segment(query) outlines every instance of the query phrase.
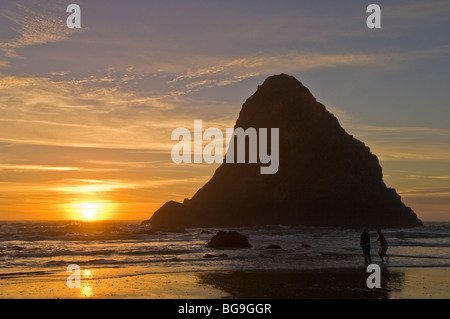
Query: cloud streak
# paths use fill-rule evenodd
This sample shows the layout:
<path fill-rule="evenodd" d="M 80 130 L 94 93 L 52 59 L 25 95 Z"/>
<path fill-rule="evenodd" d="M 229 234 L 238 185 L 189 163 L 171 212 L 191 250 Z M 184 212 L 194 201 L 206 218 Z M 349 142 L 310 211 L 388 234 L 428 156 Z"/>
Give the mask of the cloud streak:
<path fill-rule="evenodd" d="M 12 164 L 0 164 L 0 170 L 29 171 L 63 171 L 61 172 L 68 171 L 74 171 L 97 172 L 109 172 L 116 171 L 119 169 L 109 168 L 85 168 L 75 167 L 59 166 L 37 165 Z"/>
<path fill-rule="evenodd" d="M 71 34 L 82 32 L 86 29 L 71 29 L 67 28 L 66 23 L 60 12 L 56 12 L 49 7 L 47 7 L 45 12 L 41 12 L 28 6 L 17 4 L 15 10 L 3 10 L 1 15 L 8 20 L 16 25 L 14 29 L 19 35 L 9 41 L 0 43 L 0 59 L 2 55 L 4 59 L 0 61 L 0 67 L 8 67 L 8 59 L 20 57 L 17 50 L 27 47 L 62 41 L 67 40 Z"/>
<path fill-rule="evenodd" d="M 426 1 L 414 2 L 408 1 L 407 3 L 397 4 L 391 4 L 383 7 L 383 14 L 389 17 L 398 18 L 406 18 L 410 19 L 417 18 L 422 18 L 418 21 L 416 20 L 415 22 L 422 22 L 424 17 L 432 18 L 441 17 L 447 19 L 450 12 L 450 3 L 445 0 L 440 0 L 436 1 Z"/>
<path fill-rule="evenodd" d="M 305 53 L 293 51 L 288 53 L 276 55 L 270 55 L 250 56 L 242 58 L 218 60 L 212 61 L 210 65 L 205 65 L 196 69 L 180 74 L 168 82 L 167 84 L 182 83 L 189 93 L 202 88 L 209 88 L 228 85 L 240 82 L 246 79 L 262 75 L 277 74 L 284 70 L 288 73 L 292 73 L 312 70 L 324 68 L 345 67 L 359 67 L 364 66 L 368 67 L 388 62 L 385 56 L 374 54 L 353 53 L 331 54 L 323 53 L 319 52 L 315 53 Z"/>

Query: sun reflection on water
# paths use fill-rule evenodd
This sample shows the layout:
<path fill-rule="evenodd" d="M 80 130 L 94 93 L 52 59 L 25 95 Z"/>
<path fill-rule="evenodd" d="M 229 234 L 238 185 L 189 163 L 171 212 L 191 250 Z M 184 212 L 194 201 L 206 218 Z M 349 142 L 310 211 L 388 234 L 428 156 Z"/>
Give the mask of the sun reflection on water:
<path fill-rule="evenodd" d="M 92 291 L 92 287 L 91 287 L 89 282 L 86 283 L 85 282 L 81 288 L 81 295 L 84 297 L 91 297 L 93 292 Z"/>
<path fill-rule="evenodd" d="M 89 279 L 92 279 L 92 275 L 93 275 L 92 271 L 88 269 L 84 270 L 83 270 L 82 274 L 83 280 L 84 278 L 83 283 L 81 289 L 81 295 L 86 298 L 91 297 L 93 293 L 93 290 L 90 283 Z"/>

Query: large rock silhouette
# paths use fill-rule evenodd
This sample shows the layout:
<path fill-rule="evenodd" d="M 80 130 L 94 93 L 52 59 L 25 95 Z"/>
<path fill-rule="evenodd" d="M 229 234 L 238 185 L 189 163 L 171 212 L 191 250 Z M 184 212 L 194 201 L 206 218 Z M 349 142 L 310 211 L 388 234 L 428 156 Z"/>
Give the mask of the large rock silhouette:
<path fill-rule="evenodd" d="M 184 227 L 225 227 L 263 225 L 270 224 L 353 227 L 406 227 L 423 226 L 412 210 L 404 205 L 395 190 L 387 187 L 383 181 L 381 167 L 377 158 L 366 145 L 344 131 L 335 116 L 327 111 L 298 80 L 291 76 L 283 74 L 269 77 L 243 105 L 234 128 L 279 128 L 279 170 L 275 175 L 260 174 L 261 163 L 253 164 L 223 163 L 208 182 L 189 200 L 180 203 L 168 201 L 148 221 L 156 231 Z"/>

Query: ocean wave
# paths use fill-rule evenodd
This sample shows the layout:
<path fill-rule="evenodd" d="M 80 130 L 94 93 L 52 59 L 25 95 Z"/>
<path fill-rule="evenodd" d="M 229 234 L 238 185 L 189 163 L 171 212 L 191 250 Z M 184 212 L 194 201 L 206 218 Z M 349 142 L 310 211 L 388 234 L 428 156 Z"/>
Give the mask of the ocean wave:
<path fill-rule="evenodd" d="M 182 268 L 187 269 L 199 268 L 204 269 L 253 267 L 258 268 L 277 269 L 281 267 L 307 267 L 360 265 L 362 255 L 359 245 L 359 231 L 333 228 L 318 228 L 302 226 L 291 226 L 281 227 L 277 225 L 239 228 L 237 231 L 248 236 L 252 249 L 220 251 L 226 253 L 229 257 L 224 259 L 204 258 L 205 253 L 217 253 L 204 247 L 206 243 L 220 228 L 210 228 L 207 233 L 203 228 L 187 229 L 188 233 L 153 233 L 149 228 L 125 222 L 100 222 L 96 223 L 62 222 L 40 222 L 8 223 L 0 223 L 0 261 L 3 267 L 12 269 L 64 267 L 72 263 L 95 267 L 131 267 L 135 265 L 150 269 Z M 391 247 L 390 252 L 399 252 L 397 265 L 440 265 L 449 263 L 450 229 L 446 225 L 434 224 L 429 226 L 411 229 L 389 229 L 384 232 Z M 257 249 L 271 244 L 278 244 L 283 249 L 274 251 Z M 373 245 L 374 255 L 378 245 Z M 310 247 L 301 247 L 306 242 Z"/>
<path fill-rule="evenodd" d="M 411 263 L 404 263 L 396 265 L 397 264 L 390 264 L 389 267 L 390 268 L 433 268 L 450 267 L 450 262 L 445 263 L 436 264 L 428 263 L 421 264 Z"/>
<path fill-rule="evenodd" d="M 10 256 L 14 257 L 29 258 L 35 257 L 42 258 L 48 257 L 69 256 L 87 256 L 106 255 L 110 255 L 114 254 L 114 250 L 109 250 L 87 251 L 81 251 L 61 250 L 55 250 L 57 251 L 45 252 L 41 252 L 17 253 Z"/>
<path fill-rule="evenodd" d="M 48 271 L 24 271 L 22 272 L 16 272 L 4 273 L 0 273 L 0 279 L 5 278 L 9 278 L 26 277 L 44 275 L 52 273 Z"/>
<path fill-rule="evenodd" d="M 431 238 L 429 239 L 438 238 L 450 238 L 450 233 L 438 233 L 432 232 L 426 231 L 428 232 L 417 231 L 411 232 L 413 231 L 401 231 L 397 232 L 394 232 L 390 234 L 390 235 L 399 239 L 422 239 Z"/>
<path fill-rule="evenodd" d="M 434 247 L 439 248 L 443 248 L 450 247 L 450 243 L 434 242 L 408 242 L 404 241 L 406 242 L 393 242 L 391 246 L 410 247 L 427 247 L 431 248 Z"/>
<path fill-rule="evenodd" d="M 13 240 L 20 241 L 27 241 L 31 242 L 40 241 L 101 241 L 124 240 L 146 240 L 150 236 L 155 236 L 148 234 L 144 233 L 140 233 L 102 234 L 73 234 L 69 233 L 59 234 L 53 233 L 49 235 L 49 232 L 44 232 L 38 233 L 31 232 L 33 233 L 7 234 L 0 234 L 0 241 L 9 241 Z"/>
<path fill-rule="evenodd" d="M 139 240 L 157 234 L 147 226 L 132 224 L 126 224 L 108 221 L 102 222 L 94 222 L 90 223 L 82 222 L 40 222 L 18 223 L 6 223 L 0 224 L 0 241 L 9 241 L 13 240 L 24 241 L 56 241 L 60 240 L 75 241 L 117 240 L 124 239 Z"/>
<path fill-rule="evenodd" d="M 58 250 L 47 252 L 43 252 L 39 248 L 38 251 L 28 252 L 24 252 L 8 254 L 3 254 L 3 256 L 7 255 L 11 257 L 28 258 L 46 258 L 62 256 L 109 256 L 114 255 L 121 256 L 143 256 L 166 255 L 173 255 L 186 254 L 192 251 L 187 250 L 175 250 L 171 249 L 155 250 L 146 250 L 124 251 L 109 250 L 109 249 L 102 250 L 82 251 L 62 250 Z"/>
<path fill-rule="evenodd" d="M 180 254 L 184 254 L 192 252 L 188 250 L 151 250 L 143 251 L 137 250 L 135 251 L 124 252 L 118 253 L 119 255 L 138 256 L 157 255 L 165 255 Z"/>
<path fill-rule="evenodd" d="M 92 259 L 94 260 L 82 261 L 77 261 L 76 264 L 81 266 L 82 265 L 94 265 L 111 264 L 115 264 L 120 262 L 121 261 L 117 261 L 108 259 Z M 51 261 L 47 262 L 44 264 L 45 266 L 54 267 L 66 266 L 70 264 L 71 264 L 75 263 L 71 261 L 60 260 L 58 261 Z"/>
<path fill-rule="evenodd" d="M 396 257 L 420 259 L 436 259 L 449 260 L 450 262 L 450 257 L 442 256 L 428 256 L 410 255 L 397 254 L 393 255 L 390 255 L 390 257 Z"/>
<path fill-rule="evenodd" d="M 206 264 L 211 261 L 202 257 L 194 258 L 188 258 L 170 257 L 172 258 L 146 259 L 131 260 L 123 259 L 109 259 L 103 258 L 78 261 L 69 260 L 49 261 L 43 264 L 48 267 L 55 267 L 66 266 L 73 263 L 82 266 L 107 265 L 125 265 L 148 264 L 159 264 L 166 263 L 168 264 L 173 263 L 177 264 L 182 262 L 191 264 L 200 262 Z"/>

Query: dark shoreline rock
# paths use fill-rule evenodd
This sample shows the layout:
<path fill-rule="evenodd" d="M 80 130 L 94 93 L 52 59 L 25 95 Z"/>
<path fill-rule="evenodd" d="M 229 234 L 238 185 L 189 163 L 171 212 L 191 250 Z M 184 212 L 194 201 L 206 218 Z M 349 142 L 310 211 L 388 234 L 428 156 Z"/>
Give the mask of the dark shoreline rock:
<path fill-rule="evenodd" d="M 235 231 L 219 231 L 205 246 L 208 248 L 214 248 L 219 250 L 224 249 L 248 248 L 250 248 L 253 246 L 248 242 L 248 238 L 244 235 L 240 234 Z"/>
<path fill-rule="evenodd" d="M 271 244 L 267 246 L 263 246 L 258 249 L 261 250 L 272 250 L 276 249 L 280 250 L 284 249 L 280 246 L 275 244 Z"/>
<path fill-rule="evenodd" d="M 222 254 L 216 255 L 207 253 L 202 257 L 205 258 L 228 258 L 228 255 L 226 254 Z"/>

